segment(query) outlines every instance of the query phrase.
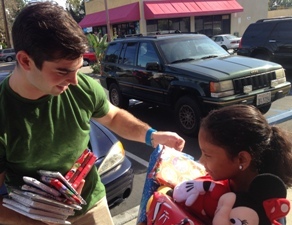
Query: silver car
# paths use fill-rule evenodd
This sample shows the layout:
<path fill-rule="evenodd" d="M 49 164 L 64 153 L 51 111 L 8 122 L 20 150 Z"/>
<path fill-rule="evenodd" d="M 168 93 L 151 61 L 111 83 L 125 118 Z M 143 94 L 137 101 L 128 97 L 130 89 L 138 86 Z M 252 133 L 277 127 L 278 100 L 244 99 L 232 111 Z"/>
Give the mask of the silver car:
<path fill-rule="evenodd" d="M 15 60 L 15 54 L 16 56 L 14 49 L 12 48 L 9 48 L 5 49 L 0 49 L 0 61 L 10 62 L 14 60 Z"/>

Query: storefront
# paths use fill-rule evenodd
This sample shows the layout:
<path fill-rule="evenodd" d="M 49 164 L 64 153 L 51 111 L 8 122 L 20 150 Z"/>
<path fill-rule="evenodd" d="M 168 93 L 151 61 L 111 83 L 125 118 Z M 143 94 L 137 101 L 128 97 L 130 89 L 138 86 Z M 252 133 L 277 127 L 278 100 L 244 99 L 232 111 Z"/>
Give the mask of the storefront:
<path fill-rule="evenodd" d="M 138 2 L 111 9 L 108 10 L 108 16 L 111 29 L 111 34 L 115 36 L 117 35 L 134 34 L 139 33 L 140 30 L 139 27 L 140 14 L 139 9 L 139 4 Z M 107 33 L 107 15 L 105 10 L 102 11 L 86 15 L 82 21 L 78 24 L 83 28 L 92 27 L 92 32 L 101 32 L 102 34 Z"/>
<path fill-rule="evenodd" d="M 111 8 L 111 3 L 114 4 L 114 0 L 108 0 L 109 10 L 104 10 L 86 15 L 84 19 L 79 23 L 82 28 L 92 27 L 92 32 L 98 32 L 107 33 L 107 23 L 109 22 L 111 31 L 110 34 L 115 37 L 118 36 L 136 34 L 171 33 L 176 31 L 183 32 L 197 32 L 212 36 L 216 34 L 227 33 L 231 33 L 231 24 L 232 14 L 243 12 L 243 7 L 235 0 L 182 0 L 178 1 L 170 0 L 167 1 L 163 0 L 158 1 L 154 0 L 150 1 L 141 1 L 127 4 L 117 7 Z M 90 4 L 95 7 L 94 3 L 97 4 L 97 0 L 91 0 L 85 4 L 86 11 Z M 106 20 L 107 16 L 106 12 L 108 12 L 108 21 Z M 125 4 L 128 0 L 124 0 Z"/>

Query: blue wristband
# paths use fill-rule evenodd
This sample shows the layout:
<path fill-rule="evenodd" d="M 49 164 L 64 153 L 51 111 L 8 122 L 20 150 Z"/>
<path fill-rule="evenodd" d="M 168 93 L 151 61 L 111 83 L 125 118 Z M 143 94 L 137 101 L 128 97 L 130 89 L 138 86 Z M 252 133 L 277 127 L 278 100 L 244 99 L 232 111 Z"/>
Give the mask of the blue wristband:
<path fill-rule="evenodd" d="M 149 128 L 146 133 L 145 139 L 145 143 L 150 146 L 153 147 L 152 142 L 152 133 L 158 131 L 152 128 Z"/>

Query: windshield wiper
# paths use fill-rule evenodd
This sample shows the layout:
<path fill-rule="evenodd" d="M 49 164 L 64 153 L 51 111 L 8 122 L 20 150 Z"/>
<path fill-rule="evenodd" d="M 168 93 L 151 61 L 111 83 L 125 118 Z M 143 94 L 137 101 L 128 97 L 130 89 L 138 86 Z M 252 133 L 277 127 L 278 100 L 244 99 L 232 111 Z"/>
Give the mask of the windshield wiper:
<path fill-rule="evenodd" d="M 218 57 L 218 55 L 207 55 L 209 56 L 205 56 L 200 59 L 205 59 L 214 58 Z"/>
<path fill-rule="evenodd" d="M 186 58 L 182 59 L 176 60 L 172 62 L 170 63 L 172 64 L 182 62 L 186 62 L 191 61 L 196 59 L 193 58 Z"/>

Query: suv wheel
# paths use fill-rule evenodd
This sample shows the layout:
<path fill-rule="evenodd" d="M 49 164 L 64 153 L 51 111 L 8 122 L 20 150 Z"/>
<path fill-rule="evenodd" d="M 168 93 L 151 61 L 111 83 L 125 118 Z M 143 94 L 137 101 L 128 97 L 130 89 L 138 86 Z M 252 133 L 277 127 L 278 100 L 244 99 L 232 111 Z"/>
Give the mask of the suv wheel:
<path fill-rule="evenodd" d="M 199 128 L 201 116 L 201 109 L 200 111 L 197 101 L 192 98 L 188 96 L 184 96 L 177 101 L 175 109 L 175 116 L 179 127 L 182 132 L 188 135 L 197 135 Z"/>
<path fill-rule="evenodd" d="M 112 104 L 121 108 L 127 109 L 129 105 L 129 99 L 127 97 L 123 96 L 118 85 L 115 83 L 111 83 L 109 89 L 109 97 L 110 101 Z"/>

